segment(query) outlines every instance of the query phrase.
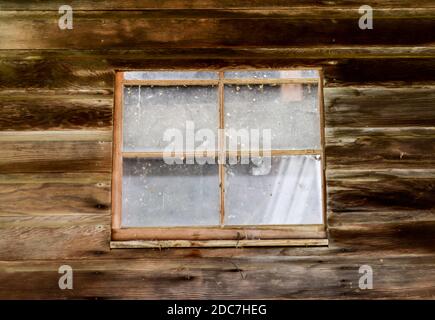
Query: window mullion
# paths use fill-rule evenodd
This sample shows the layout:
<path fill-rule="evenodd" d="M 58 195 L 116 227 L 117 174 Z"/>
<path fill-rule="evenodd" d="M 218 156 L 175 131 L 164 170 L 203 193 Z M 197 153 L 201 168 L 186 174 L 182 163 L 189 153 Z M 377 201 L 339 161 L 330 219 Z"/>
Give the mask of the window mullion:
<path fill-rule="evenodd" d="M 225 185 L 224 181 L 225 175 L 225 171 L 224 165 L 226 156 L 224 148 L 225 148 L 224 123 L 224 86 L 223 82 L 224 72 L 220 70 L 219 75 L 219 83 L 218 87 L 219 93 L 218 97 L 219 105 L 219 148 L 218 146 L 219 152 L 218 162 L 219 170 L 220 198 L 220 225 L 222 226 L 224 225 L 225 207 Z"/>

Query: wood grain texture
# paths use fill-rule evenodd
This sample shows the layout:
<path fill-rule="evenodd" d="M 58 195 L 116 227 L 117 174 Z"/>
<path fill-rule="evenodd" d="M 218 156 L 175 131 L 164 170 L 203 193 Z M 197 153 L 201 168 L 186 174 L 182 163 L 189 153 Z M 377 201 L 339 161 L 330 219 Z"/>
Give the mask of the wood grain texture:
<path fill-rule="evenodd" d="M 11 63 L 21 61 L 22 64 L 37 62 L 45 59 L 52 60 L 52 62 L 73 61 L 79 66 L 88 59 L 94 59 L 96 64 L 112 63 L 117 61 L 126 63 L 131 62 L 130 68 L 134 68 L 135 64 L 142 68 L 142 60 L 150 60 L 164 61 L 168 59 L 177 59 L 167 64 L 167 68 L 175 67 L 184 60 L 200 59 L 205 60 L 227 60 L 236 59 L 241 61 L 249 59 L 267 59 L 297 61 L 309 59 L 364 59 L 370 58 L 375 59 L 390 58 L 426 58 L 435 57 L 435 48 L 429 45 L 421 46 L 404 45 L 400 46 L 346 46 L 331 45 L 327 46 L 301 47 L 272 47 L 266 48 L 260 47 L 238 48 L 217 47 L 211 48 L 163 48 L 155 47 L 140 49 L 135 49 L 131 47 L 127 49 L 119 49 L 113 48 L 102 50 L 84 50 L 70 49 L 66 51 L 52 49 L 36 50 L 0 50 L 1 63 L 7 61 Z"/>
<path fill-rule="evenodd" d="M 111 249 L 123 249 L 128 248 L 132 249 L 149 248 L 197 248 L 206 247 L 210 248 L 227 247 L 277 247 L 284 246 L 282 247 L 297 246 L 301 247 L 308 246 L 328 246 L 328 239 L 262 239 L 260 240 L 171 240 L 155 241 L 145 240 L 123 241 L 112 241 L 110 245 Z"/>
<path fill-rule="evenodd" d="M 0 216 L 39 215 L 87 214 L 110 214 L 110 174 L 77 174 L 49 173 L 47 174 L 6 174 L 0 175 Z"/>
<path fill-rule="evenodd" d="M 47 94 L 43 90 L 51 90 L 48 95 L 69 93 L 84 92 L 109 94 L 113 93 L 114 75 L 113 69 L 108 68 L 108 62 L 101 56 L 97 57 L 76 52 L 65 51 L 61 53 L 57 52 L 48 53 L 43 51 L 29 51 L 20 53 L 13 51 L 0 51 L 0 89 L 21 89 L 23 93 L 42 94 Z M 65 89 L 60 93 L 59 89 Z"/>
<path fill-rule="evenodd" d="M 381 250 L 411 253 L 418 253 L 435 254 L 435 248 L 433 244 L 435 240 L 435 221 L 409 221 L 386 224 L 371 223 L 356 225 L 329 226 L 330 244 L 331 248 L 349 249 L 356 252 L 360 250 Z"/>
<path fill-rule="evenodd" d="M 406 58 L 402 59 L 347 59 L 332 61 L 327 65 L 324 66 L 325 82 L 325 87 L 341 87 L 351 85 L 366 85 L 373 84 L 385 86 L 400 86 L 405 87 L 416 84 L 424 84 L 422 85 L 434 84 L 435 74 L 435 64 L 433 59 L 413 59 Z"/>
<path fill-rule="evenodd" d="M 110 132 L 106 133 L 97 131 L 81 131 L 77 133 L 60 131 L 47 133 L 43 132 L 34 132 L 22 134 L 18 132 L 4 132 L 0 133 L 0 139 L 3 151 L 0 155 L 0 173 L 43 172 L 111 172 L 111 151 Z"/>
<path fill-rule="evenodd" d="M 304 225 L 272 226 L 263 225 L 261 226 L 226 226 L 225 228 L 217 227 L 182 227 L 160 228 L 156 227 L 150 228 L 129 228 L 119 229 L 113 226 L 112 235 L 112 239 L 117 241 L 138 240 L 247 240 L 270 239 L 284 239 L 288 238 L 301 239 L 322 239 L 326 238 L 326 234 L 324 225 Z"/>
<path fill-rule="evenodd" d="M 104 1 L 74 0 L 69 3 L 74 8 L 74 29 L 62 31 L 57 28 L 59 2 L 53 0 L 33 1 L 0 0 L 0 241 L 0 298 L 205 298 L 348 298 L 402 298 L 435 298 L 434 136 L 435 39 L 432 31 L 435 25 L 435 4 L 428 0 L 376 0 L 364 2 L 375 9 L 374 30 L 359 30 L 359 1 L 272 0 L 230 0 Z M 225 68 L 246 68 L 317 67 L 323 69 L 325 82 L 326 164 L 328 195 L 328 247 L 179 249 L 109 249 L 111 221 L 109 193 L 110 189 L 113 91 L 115 71 L 141 69 Z M 74 268 L 74 290 L 58 290 L 58 266 L 68 264 Z M 364 264 L 373 266 L 375 289 L 362 291 L 358 289 L 359 267 Z"/>
<path fill-rule="evenodd" d="M 426 169 L 415 170 L 407 169 L 395 169 L 373 170 L 329 170 L 327 178 L 328 182 L 328 223 L 330 227 L 339 226 L 352 226 L 377 223 L 380 225 L 384 224 L 426 222 L 435 221 L 435 200 L 433 196 L 435 191 L 435 171 Z"/>
<path fill-rule="evenodd" d="M 88 94 L 76 95 L 50 95 L 38 93 L 30 94 L 23 94 L 19 92 L 10 92 L 2 95 L 0 91 L 0 131 L 8 130 L 12 130 L 16 131 L 21 130 L 66 130 L 81 129 L 85 130 L 100 129 L 111 129 L 112 119 L 113 98 L 109 95 Z"/>
<path fill-rule="evenodd" d="M 373 299 L 386 297 L 411 299 L 420 298 L 433 298 L 434 294 L 435 269 L 434 256 L 410 256 L 391 256 L 338 258 L 334 256 L 318 257 L 278 257 L 274 256 L 242 258 L 232 257 L 215 258 L 193 257 L 176 260 L 166 260 L 163 264 L 161 258 L 149 259 L 101 260 L 85 261 L 81 260 L 35 261 L 30 262 L 22 261 L 0 262 L 0 297 L 4 299 L 23 298 L 63 299 L 67 298 L 142 299 L 176 299 L 182 297 L 186 299 L 261 299 L 322 298 Z M 58 267 L 66 262 L 74 269 L 74 290 L 58 290 Z M 364 264 L 371 266 L 374 272 L 374 290 L 363 290 L 358 289 L 359 267 Z"/>
<path fill-rule="evenodd" d="M 142 70 L 205 68 L 217 69 L 226 67 L 241 68 L 278 68 L 319 67 L 324 68 L 326 92 L 325 98 L 329 99 L 327 90 L 347 86 L 354 86 L 358 87 L 371 85 L 384 87 L 403 88 L 403 98 L 409 85 L 435 86 L 435 59 L 427 58 L 411 58 L 336 59 L 332 58 L 338 53 L 331 52 L 331 58 L 300 58 L 306 56 L 305 50 L 295 50 L 289 53 L 288 59 L 274 58 L 274 49 L 270 53 L 262 52 L 253 53 L 258 57 L 250 59 L 250 51 L 241 50 L 231 53 L 226 52 L 229 56 L 239 54 L 238 58 L 215 59 L 207 57 L 208 53 L 196 54 L 196 58 L 191 58 L 192 51 L 174 51 L 165 57 L 164 51 L 132 52 L 114 50 L 105 54 L 75 51 L 71 52 L 35 51 L 29 54 L 22 51 L 12 53 L 0 51 L 0 96 L 12 96 L 1 103 L 6 107 L 12 103 L 12 108 L 21 106 L 21 112 L 30 112 L 31 106 L 24 107 L 22 97 L 35 95 L 35 104 L 44 106 L 46 101 L 53 101 L 52 96 L 71 96 L 71 99 L 62 97 L 67 105 L 73 104 L 79 108 L 87 108 L 97 101 L 97 106 L 108 102 L 104 97 L 112 96 L 114 85 L 114 70 L 144 69 Z M 84 99 L 79 103 L 74 97 L 83 97 L 83 93 L 90 94 L 90 100 Z M 313 55 L 322 56 L 328 55 L 328 50 Z M 5 121 L 10 121 L 9 114 L 4 112 Z M 86 118 L 92 123 L 92 111 Z M 331 92 L 333 100 L 338 93 Z M 385 102 L 388 96 L 382 97 L 378 95 Z M 263 54 L 266 58 L 257 58 Z M 299 58 L 290 58 L 298 54 Z M 19 101 L 14 103 L 14 99 Z"/>
<path fill-rule="evenodd" d="M 435 123 L 434 100 L 435 102 L 435 87 L 431 86 L 415 87 L 407 86 L 392 88 L 377 86 L 372 87 L 345 87 L 327 88 L 324 90 L 325 98 L 325 104 L 327 111 L 326 123 L 328 127 L 402 127 L 433 127 Z"/>
<path fill-rule="evenodd" d="M 435 128 L 410 128 L 396 127 L 394 128 L 330 128 L 326 130 L 326 157 L 327 167 L 330 169 L 346 168 L 350 170 L 357 168 L 373 169 L 378 168 L 433 168 L 435 161 Z"/>
<path fill-rule="evenodd" d="M 335 45 L 407 45 L 422 46 L 435 43 L 433 35 L 427 31 L 435 28 L 435 8 L 400 10 L 385 10 L 376 12 L 376 33 L 371 30 L 362 30 L 357 26 L 360 15 L 356 8 L 338 10 L 325 8 L 313 9 L 304 8 L 300 9 L 295 8 L 291 10 L 236 10 L 190 10 L 186 11 L 174 10 L 108 11 L 74 11 L 74 27 L 70 30 L 60 30 L 57 23 L 60 14 L 52 11 L 1 11 L 0 16 L 1 25 L 0 40 L 0 49 L 93 49 L 169 47 L 257 47 Z"/>
<path fill-rule="evenodd" d="M 354 0 L 325 1 L 309 0 L 203 0 L 141 0 L 143 1 L 131 0 L 120 1 L 112 0 L 73 0 L 68 3 L 76 10 L 120 10 L 173 9 L 181 10 L 192 9 L 282 9 L 306 8 L 308 7 L 315 8 L 348 8 L 352 9 L 357 8 L 361 5 L 360 1 Z M 42 10 L 54 11 L 58 11 L 59 2 L 55 0 L 46 0 L 42 2 L 26 2 L 14 0 L 2 0 L 0 3 L 1 10 L 34 10 L 38 11 Z M 365 4 L 370 5 L 378 9 L 407 8 L 429 8 L 434 7 L 433 1 L 429 0 L 420 0 L 416 1 L 406 0 L 367 0 Z"/>
<path fill-rule="evenodd" d="M 99 95 L 113 95 L 115 70 L 185 69 L 198 68 L 216 69 L 223 68 L 266 68 L 319 67 L 324 69 L 325 87 L 361 86 L 366 85 L 405 87 L 418 84 L 424 86 L 435 85 L 435 49 L 427 49 L 415 50 L 410 47 L 400 48 L 370 47 L 363 50 L 359 48 L 344 48 L 343 50 L 331 48 L 261 49 L 162 49 L 134 50 L 85 51 L 73 50 L 34 50 L 30 51 L 0 50 L 0 94 L 18 96 L 28 95 L 45 96 L 88 93 Z"/>
<path fill-rule="evenodd" d="M 94 256 L 109 250 L 110 230 L 110 214 L 78 215 L 58 215 L 54 214 L 49 216 L 0 216 L 0 258 L 2 260 L 31 259 L 43 259 L 66 258 L 74 257 L 79 258 Z"/>
<path fill-rule="evenodd" d="M 122 155 L 123 133 L 123 108 L 124 92 L 123 94 L 124 87 L 122 84 L 124 77 L 124 72 L 117 72 L 115 76 L 114 108 L 113 117 L 114 126 L 113 127 L 112 172 L 111 180 L 112 182 L 111 207 L 112 215 L 112 230 L 119 229 L 121 226 L 122 219 L 121 215 L 122 211 L 122 195 L 123 159 Z"/>

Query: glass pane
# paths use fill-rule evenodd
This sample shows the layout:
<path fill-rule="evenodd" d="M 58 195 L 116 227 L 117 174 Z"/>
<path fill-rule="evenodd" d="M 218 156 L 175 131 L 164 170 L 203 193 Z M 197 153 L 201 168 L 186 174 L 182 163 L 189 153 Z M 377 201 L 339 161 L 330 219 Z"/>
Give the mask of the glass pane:
<path fill-rule="evenodd" d="M 224 93 L 225 105 L 225 128 L 236 130 L 247 129 L 245 130 L 256 129 L 260 130 L 260 145 L 262 145 L 262 132 L 266 129 L 271 129 L 271 143 L 273 149 L 317 149 L 321 148 L 320 135 L 320 119 L 318 101 L 318 86 L 314 84 L 284 84 L 282 85 L 226 85 Z M 234 131 L 229 136 L 233 139 Z M 247 149 L 246 145 L 241 148 Z"/>
<path fill-rule="evenodd" d="M 218 165 L 207 165 L 165 164 L 162 160 L 152 159 L 123 159 L 123 190 L 122 227 L 173 226 L 194 226 L 219 225 L 220 216 L 219 209 L 220 203 L 218 169 Z"/>
<path fill-rule="evenodd" d="M 218 79 L 218 72 L 194 71 L 147 71 L 145 72 L 125 72 L 123 77 L 127 80 L 210 80 L 214 80 Z"/>
<path fill-rule="evenodd" d="M 295 224 L 322 224 L 321 163 L 319 156 L 284 156 L 282 157 L 263 158 L 258 161 L 251 161 L 247 165 L 239 164 L 226 166 L 225 185 L 225 225 L 258 225 Z"/>
<path fill-rule="evenodd" d="M 261 71 L 257 70 L 255 71 L 230 71 L 224 72 L 224 77 L 228 79 L 244 79 L 248 78 L 259 79 L 281 79 L 304 78 L 319 78 L 318 70 L 267 70 Z"/>
<path fill-rule="evenodd" d="M 187 123 L 193 124 L 195 133 L 202 129 L 210 129 L 217 138 L 218 118 L 218 109 L 217 86 L 173 86 L 167 87 L 153 86 L 127 86 L 124 90 L 123 133 L 123 151 L 162 151 L 170 144 L 171 140 L 164 141 L 165 132 L 172 136 L 173 130 L 177 130 L 185 140 Z M 196 146 L 201 145 L 204 139 L 198 139 Z M 217 145 L 216 141 L 210 143 Z"/>

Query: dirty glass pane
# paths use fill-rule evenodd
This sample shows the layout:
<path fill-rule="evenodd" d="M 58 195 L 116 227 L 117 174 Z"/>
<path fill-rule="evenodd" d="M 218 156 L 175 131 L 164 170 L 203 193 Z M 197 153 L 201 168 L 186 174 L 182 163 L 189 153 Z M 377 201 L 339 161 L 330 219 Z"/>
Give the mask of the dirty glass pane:
<path fill-rule="evenodd" d="M 321 167 L 320 156 L 310 156 L 289 156 L 264 158 L 252 161 L 248 164 L 227 165 L 225 171 L 225 225 L 263 225 L 286 224 L 322 224 Z"/>
<path fill-rule="evenodd" d="M 218 79 L 218 72 L 196 71 L 147 71 L 145 72 L 125 72 L 123 77 L 127 80 L 210 80 L 214 80 Z"/>
<path fill-rule="evenodd" d="M 224 72 L 224 77 L 227 79 L 244 79 L 248 78 L 261 79 L 281 79 L 304 78 L 319 78 L 318 70 L 265 70 L 263 71 L 257 70 L 255 71 L 228 71 Z"/>
<path fill-rule="evenodd" d="M 218 165 L 207 165 L 165 164 L 162 160 L 152 159 L 123 159 L 123 182 L 122 227 L 173 226 L 195 226 L 218 225 L 220 217 L 219 210 L 220 203 L 218 169 Z"/>
<path fill-rule="evenodd" d="M 180 133 L 185 141 L 186 135 L 186 127 L 193 127 L 193 132 L 203 129 L 210 129 L 217 138 L 218 118 L 218 100 L 217 86 L 171 86 L 167 87 L 155 86 L 126 86 L 124 90 L 123 125 L 123 151 L 163 151 L 172 141 L 170 137 L 164 141 L 165 131 L 169 137 L 174 136 L 174 130 Z M 196 147 L 208 139 L 198 139 Z M 218 143 L 211 141 L 212 145 Z"/>
<path fill-rule="evenodd" d="M 244 129 L 248 130 L 255 129 L 260 130 L 260 145 L 263 145 L 263 130 L 270 129 L 272 149 L 317 149 L 321 148 L 320 133 L 320 117 L 317 94 L 318 90 L 318 84 L 283 84 L 281 85 L 225 85 L 224 93 L 225 107 L 225 128 L 236 130 L 228 135 L 234 140 L 238 130 Z M 249 147 L 240 144 L 239 148 L 245 149 Z"/>

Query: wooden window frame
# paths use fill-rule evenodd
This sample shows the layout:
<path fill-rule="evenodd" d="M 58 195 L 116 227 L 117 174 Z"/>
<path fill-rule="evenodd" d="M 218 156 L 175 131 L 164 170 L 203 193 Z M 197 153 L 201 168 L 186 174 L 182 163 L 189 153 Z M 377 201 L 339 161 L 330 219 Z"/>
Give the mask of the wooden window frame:
<path fill-rule="evenodd" d="M 112 199 L 112 235 L 111 248 L 151 248 L 174 247 L 234 247 L 257 246 L 327 246 L 326 212 L 325 149 L 323 87 L 323 73 L 321 68 L 305 68 L 254 69 L 234 68 L 217 69 L 149 70 L 128 70 L 133 71 L 211 71 L 219 73 L 219 79 L 201 80 L 125 80 L 123 71 L 117 71 L 115 76 L 113 142 Z M 224 217 L 224 181 L 225 175 L 223 159 L 235 152 L 225 151 L 220 144 L 215 155 L 222 161 L 218 161 L 219 171 L 220 201 L 220 226 L 176 227 L 127 227 L 121 228 L 122 202 L 122 158 L 162 158 L 163 152 L 122 152 L 123 128 L 123 98 L 124 86 L 149 85 L 157 86 L 200 85 L 208 86 L 213 85 L 218 86 L 219 129 L 224 129 L 224 84 L 317 84 L 320 119 L 320 127 L 321 149 L 308 150 L 271 150 L 271 156 L 296 155 L 319 155 L 321 159 L 321 189 L 323 220 L 323 224 L 281 225 L 223 225 Z M 318 78 L 266 79 L 249 78 L 237 79 L 224 79 L 224 72 L 233 71 L 308 70 L 318 70 Z M 183 155 L 187 157 L 195 155 L 186 151 Z M 218 141 L 222 144 L 222 136 Z"/>

